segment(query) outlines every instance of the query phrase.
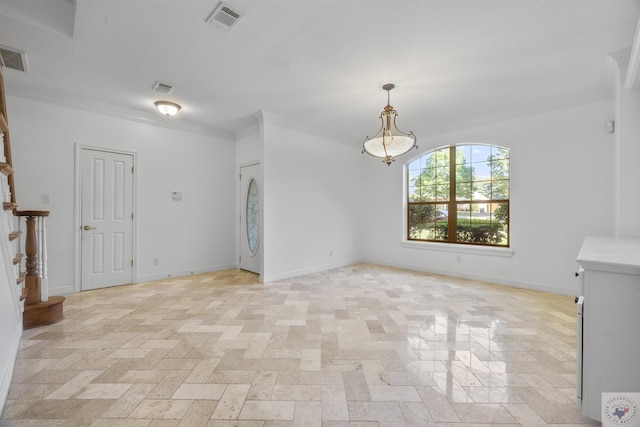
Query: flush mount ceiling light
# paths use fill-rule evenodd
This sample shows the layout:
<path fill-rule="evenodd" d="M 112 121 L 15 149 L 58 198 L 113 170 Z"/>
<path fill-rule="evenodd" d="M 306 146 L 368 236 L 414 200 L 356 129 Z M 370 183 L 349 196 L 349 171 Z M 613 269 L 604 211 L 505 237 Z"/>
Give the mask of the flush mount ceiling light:
<path fill-rule="evenodd" d="M 169 116 L 172 116 L 176 114 L 181 108 L 179 104 L 167 101 L 156 101 L 154 104 L 162 114 Z"/>
<path fill-rule="evenodd" d="M 396 157 L 406 153 L 414 148 L 418 148 L 416 144 L 417 140 L 413 132 L 405 133 L 399 130 L 396 125 L 397 112 L 390 104 L 390 91 L 396 86 L 390 83 L 385 85 L 381 88 L 387 91 L 388 100 L 386 105 L 380 115 L 381 123 L 381 127 L 377 134 L 372 137 L 366 137 L 363 144 L 363 152 L 381 159 L 388 165 L 394 162 Z"/>

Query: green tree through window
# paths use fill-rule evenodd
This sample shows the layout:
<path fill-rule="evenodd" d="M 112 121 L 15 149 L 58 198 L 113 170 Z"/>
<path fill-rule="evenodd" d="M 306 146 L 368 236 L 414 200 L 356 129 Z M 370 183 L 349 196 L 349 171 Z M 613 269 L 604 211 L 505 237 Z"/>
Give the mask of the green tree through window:
<path fill-rule="evenodd" d="M 509 247 L 509 222 L 510 166 L 509 149 L 496 146 L 480 144 L 465 144 L 432 150 L 407 164 L 408 240 L 445 242 Z"/>

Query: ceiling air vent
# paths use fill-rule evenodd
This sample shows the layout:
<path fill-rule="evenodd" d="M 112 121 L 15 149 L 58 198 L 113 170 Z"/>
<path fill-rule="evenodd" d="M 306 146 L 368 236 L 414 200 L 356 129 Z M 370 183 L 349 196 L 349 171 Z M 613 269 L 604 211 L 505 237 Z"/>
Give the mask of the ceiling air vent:
<path fill-rule="evenodd" d="M 162 83 L 158 81 L 154 85 L 152 89 L 154 91 L 167 94 L 171 92 L 173 88 L 174 87 L 168 84 Z"/>
<path fill-rule="evenodd" d="M 0 57 L 3 66 L 9 69 L 12 69 L 23 72 L 27 72 L 28 68 L 26 56 L 25 52 L 12 48 L 5 46 L 0 45 Z"/>
<path fill-rule="evenodd" d="M 224 3 L 220 3 L 220 4 L 209 16 L 206 20 L 206 22 L 213 24 L 217 27 L 227 32 L 229 32 L 237 23 L 243 15 L 243 13 L 230 7 L 230 6 Z"/>

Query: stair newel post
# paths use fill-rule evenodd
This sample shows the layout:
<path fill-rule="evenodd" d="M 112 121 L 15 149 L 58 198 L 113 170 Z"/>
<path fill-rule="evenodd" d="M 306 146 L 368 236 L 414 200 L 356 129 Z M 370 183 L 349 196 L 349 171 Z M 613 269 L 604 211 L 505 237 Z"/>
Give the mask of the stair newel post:
<path fill-rule="evenodd" d="M 28 292 L 25 304 L 37 304 L 41 302 L 41 282 L 37 270 L 38 263 L 37 258 L 38 246 L 37 248 L 36 225 L 36 216 L 26 216 L 26 227 L 25 250 L 26 260 L 25 264 L 26 272 L 25 286 L 27 287 Z"/>
<path fill-rule="evenodd" d="M 65 299 L 63 296 L 48 296 L 48 287 L 46 259 L 46 235 L 45 218 L 49 216 L 49 211 L 25 211 L 15 210 L 14 214 L 21 217 L 26 217 L 25 253 L 26 257 L 25 267 L 26 271 L 25 286 L 28 290 L 23 316 L 23 325 L 25 329 L 56 323 L 63 319 L 63 303 Z"/>

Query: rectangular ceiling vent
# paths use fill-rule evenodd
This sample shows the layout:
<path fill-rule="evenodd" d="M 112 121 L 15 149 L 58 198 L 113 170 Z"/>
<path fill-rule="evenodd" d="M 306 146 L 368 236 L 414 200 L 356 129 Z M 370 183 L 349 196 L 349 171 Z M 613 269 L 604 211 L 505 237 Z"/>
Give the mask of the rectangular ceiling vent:
<path fill-rule="evenodd" d="M 173 88 L 173 86 L 157 81 L 154 85 L 152 89 L 154 91 L 167 94 L 171 92 Z"/>
<path fill-rule="evenodd" d="M 0 45 L 0 60 L 2 61 L 2 65 L 8 69 L 12 69 L 23 72 L 28 72 L 28 66 L 27 62 L 26 53 L 17 49 L 11 48 L 6 46 Z"/>
<path fill-rule="evenodd" d="M 243 13 L 230 7 L 230 6 L 224 3 L 220 3 L 220 4 L 209 16 L 206 20 L 206 22 L 213 24 L 217 27 L 227 32 L 229 32 L 237 23 L 243 15 Z"/>

